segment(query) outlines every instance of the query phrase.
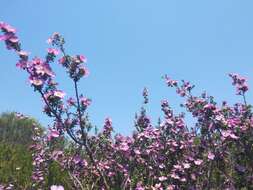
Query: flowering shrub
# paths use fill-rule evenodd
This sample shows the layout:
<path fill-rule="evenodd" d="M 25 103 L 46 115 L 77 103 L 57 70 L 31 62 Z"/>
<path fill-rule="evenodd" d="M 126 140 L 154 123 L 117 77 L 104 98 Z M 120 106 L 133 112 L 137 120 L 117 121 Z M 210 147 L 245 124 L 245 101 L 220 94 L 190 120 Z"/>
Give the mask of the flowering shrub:
<path fill-rule="evenodd" d="M 20 42 L 16 34 L 16 30 L 8 24 L 1 22 L 0 27 L 3 34 L 0 39 L 5 42 L 7 49 L 13 50 L 20 58 L 16 65 L 28 73 L 31 85 L 41 96 L 45 104 L 43 112 L 54 119 L 53 123 L 46 136 L 34 135 L 34 145 L 30 148 L 34 151 L 33 158 L 34 169 L 32 177 L 34 189 L 43 189 L 48 188 L 61 190 L 65 188 L 60 184 L 55 184 L 50 187 L 45 187 L 45 177 L 48 173 L 48 165 L 53 161 L 59 164 L 63 170 L 67 171 L 72 180 L 72 189 L 129 189 L 142 190 L 146 189 L 159 190 L 172 190 L 187 189 L 191 190 L 214 189 L 253 189 L 253 183 L 253 121 L 251 107 L 246 101 L 246 93 L 248 89 L 246 79 L 236 74 L 230 74 L 238 95 L 242 96 L 243 101 L 232 106 L 224 102 L 219 106 L 212 97 L 204 93 L 197 97 L 191 93 L 195 86 L 186 81 L 179 82 L 170 78 L 166 74 L 164 78 L 168 87 L 175 88 L 177 93 L 185 99 L 183 106 L 196 120 L 195 126 L 188 127 L 184 120 L 184 114 L 175 114 L 166 99 L 161 102 L 161 109 L 163 113 L 163 118 L 158 124 L 153 125 L 145 110 L 148 103 L 148 91 L 145 87 L 143 93 L 144 101 L 140 114 L 136 114 L 135 123 L 136 129 L 131 136 L 113 135 L 112 119 L 106 117 L 103 129 L 96 133 L 89 133 L 92 128 L 87 115 L 87 110 L 91 103 L 90 99 L 79 93 L 78 84 L 81 78 L 88 76 L 88 71 L 85 65 L 87 61 L 86 57 L 82 55 L 69 56 L 64 48 L 65 40 L 59 33 L 55 33 L 47 40 L 52 47 L 48 49 L 44 59 L 37 57 L 30 59 L 27 52 L 22 50 Z M 66 71 L 73 83 L 76 97 L 69 97 L 59 88 L 50 64 L 55 62 L 58 55 L 62 54 L 58 62 Z M 67 135 L 74 143 L 74 151 L 68 151 L 61 147 L 55 147 L 52 143 Z"/>

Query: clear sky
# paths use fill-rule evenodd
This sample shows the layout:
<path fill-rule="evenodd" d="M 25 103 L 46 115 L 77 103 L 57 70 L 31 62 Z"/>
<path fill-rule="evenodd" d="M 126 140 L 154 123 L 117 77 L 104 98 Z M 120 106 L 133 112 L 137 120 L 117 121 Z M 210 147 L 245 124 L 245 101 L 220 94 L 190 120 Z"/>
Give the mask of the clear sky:
<path fill-rule="evenodd" d="M 210 94 L 216 96 L 218 101 L 227 100 L 231 103 L 239 101 L 239 97 L 234 96 L 234 91 L 227 73 L 236 72 L 247 77 L 252 87 L 253 59 L 253 1 L 249 0 L 242 1 L 234 0 L 187 0 L 183 1 L 161 0 L 94 0 L 90 1 L 84 0 L 45 0 L 41 1 L 29 0 L 1 0 L 0 20 L 7 22 L 16 27 L 24 49 L 32 53 L 31 56 L 44 56 L 47 47 L 46 40 L 50 34 L 56 31 L 63 34 L 67 42 L 67 51 L 71 54 L 83 54 L 87 56 L 90 73 L 90 77 L 81 81 L 80 86 L 80 91 L 93 100 L 92 105 L 89 110 L 92 122 L 101 127 L 105 117 L 111 117 L 116 131 L 121 133 L 128 134 L 133 130 L 133 121 L 135 112 L 139 111 L 142 101 L 141 94 L 143 87 L 148 87 L 150 94 L 150 102 L 148 109 L 154 123 L 160 114 L 160 101 L 166 97 L 173 107 L 180 111 L 178 104 L 184 100 L 177 97 L 173 90 L 166 87 L 161 77 L 166 73 L 176 79 L 185 79 L 191 81 L 197 86 L 195 91 L 197 95 L 204 89 Z M 3 43 L 0 43 L 0 79 L 1 83 L 0 104 L 0 111 L 18 111 L 35 117 L 46 126 L 50 121 L 41 111 L 42 105 L 40 97 L 34 93 L 28 82 L 26 73 L 14 67 L 17 59 L 13 52 L 5 50 Z M 70 96 L 73 88 L 61 67 L 54 66 L 61 87 L 66 90 Z M 252 102 L 252 90 L 247 96 L 249 102 Z"/>

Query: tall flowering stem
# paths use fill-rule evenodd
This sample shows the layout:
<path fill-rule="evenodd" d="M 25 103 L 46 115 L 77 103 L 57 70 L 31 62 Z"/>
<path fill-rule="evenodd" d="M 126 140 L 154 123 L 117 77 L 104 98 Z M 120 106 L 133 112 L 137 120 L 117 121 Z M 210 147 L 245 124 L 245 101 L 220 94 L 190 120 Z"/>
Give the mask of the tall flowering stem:
<path fill-rule="evenodd" d="M 85 130 L 85 124 L 82 116 L 88 105 L 80 101 L 78 92 L 77 83 L 82 77 L 88 75 L 88 70 L 80 63 L 86 62 L 86 58 L 82 55 L 78 55 L 73 57 L 66 55 L 63 45 L 65 42 L 63 38 L 58 33 L 54 33 L 52 37 L 47 41 L 51 44 L 58 46 L 64 55 L 59 61 L 63 66 L 67 68 L 67 71 L 70 77 L 74 82 L 75 91 L 77 102 L 77 108 L 79 123 L 81 130 L 81 140 L 72 132 L 72 129 L 63 122 L 62 116 L 66 110 L 64 110 L 64 106 L 62 100 L 65 94 L 61 91 L 56 88 L 57 84 L 53 80 L 54 74 L 49 64 L 54 61 L 54 60 L 59 53 L 58 49 L 49 48 L 45 60 L 35 57 L 32 61 L 29 61 L 28 53 L 21 49 L 21 45 L 17 36 L 16 35 L 16 30 L 12 27 L 6 23 L 0 22 L 0 28 L 4 34 L 0 36 L 0 40 L 5 42 L 8 49 L 13 50 L 19 55 L 20 59 L 16 66 L 26 71 L 30 75 L 29 79 L 31 83 L 35 90 L 39 92 L 42 98 L 45 103 L 45 113 L 51 117 L 55 117 L 55 122 L 54 126 L 57 133 L 63 135 L 65 130 L 72 140 L 81 146 L 84 146 L 92 162 L 102 178 L 106 189 L 109 189 L 105 176 L 101 170 L 98 167 L 87 140 L 88 136 Z M 51 135 L 49 139 L 55 135 L 49 134 Z"/>
<path fill-rule="evenodd" d="M 85 121 L 83 118 L 83 114 L 89 104 L 87 104 L 87 101 L 85 102 L 83 97 L 81 97 L 82 101 L 80 101 L 80 96 L 78 90 L 78 86 L 77 84 L 80 79 L 80 77 L 87 75 L 88 71 L 84 69 L 86 68 L 81 66 L 80 67 L 80 63 L 86 62 L 86 58 L 83 56 L 79 55 L 71 59 L 70 56 L 67 55 L 65 51 L 64 45 L 65 41 L 57 32 L 56 34 L 55 34 L 51 37 L 49 41 L 51 41 L 53 45 L 55 45 L 60 48 L 60 49 L 64 56 L 62 59 L 64 59 L 66 63 L 63 63 L 68 70 L 69 68 L 68 72 L 70 73 L 70 78 L 73 80 L 74 84 L 75 93 L 77 105 L 77 110 L 80 128 L 81 128 L 81 135 L 82 143 L 77 142 L 79 143 L 81 147 L 84 146 L 89 156 L 91 161 L 95 167 L 96 169 L 102 177 L 104 185 L 105 185 L 106 189 L 109 189 L 109 187 L 105 176 L 102 171 L 98 167 L 93 154 L 89 146 L 87 138 L 88 138 L 87 132 L 85 130 Z M 80 70 L 85 72 L 80 74 Z"/>

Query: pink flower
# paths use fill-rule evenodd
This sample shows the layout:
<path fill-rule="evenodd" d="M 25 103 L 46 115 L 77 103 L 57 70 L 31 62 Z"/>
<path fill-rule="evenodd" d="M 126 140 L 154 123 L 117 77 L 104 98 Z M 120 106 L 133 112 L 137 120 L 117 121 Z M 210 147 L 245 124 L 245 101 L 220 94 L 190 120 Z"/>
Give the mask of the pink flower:
<path fill-rule="evenodd" d="M 87 98 L 83 97 L 79 99 L 81 100 L 80 101 L 82 105 L 86 107 L 90 105 L 91 104 L 91 100 Z"/>
<path fill-rule="evenodd" d="M 233 133 L 231 133 L 230 136 L 232 139 L 237 139 L 240 138 Z"/>
<path fill-rule="evenodd" d="M 222 136 L 226 138 L 227 137 L 229 137 L 230 133 L 230 131 L 223 131 L 221 132 Z"/>
<path fill-rule="evenodd" d="M 221 132 L 222 136 L 225 138 L 229 137 L 236 140 L 236 139 L 240 138 L 237 136 L 233 133 L 231 132 L 233 131 L 228 130 L 224 130 L 222 131 Z"/>
<path fill-rule="evenodd" d="M 51 44 L 53 40 L 52 39 L 51 37 L 47 39 L 49 40 L 45 41 L 49 44 Z"/>
<path fill-rule="evenodd" d="M 202 164 L 203 162 L 203 160 L 199 159 L 198 159 L 194 161 L 195 165 L 199 165 L 198 166 Z"/>
<path fill-rule="evenodd" d="M 42 80 L 34 77 L 30 77 L 30 80 L 29 78 L 30 83 L 34 85 L 35 86 L 40 86 L 45 82 Z M 17 66 L 18 66 L 18 65 L 17 64 Z"/>
<path fill-rule="evenodd" d="M 145 190 L 145 188 L 143 186 L 141 182 L 138 182 L 136 187 L 135 190 Z"/>
<path fill-rule="evenodd" d="M 75 104 L 77 102 L 73 99 L 75 98 L 70 97 L 67 101 L 68 106 L 71 106 Z"/>
<path fill-rule="evenodd" d="M 6 39 L 6 35 L 0 35 L 0 41 L 5 41 Z"/>
<path fill-rule="evenodd" d="M 87 62 L 87 58 L 84 56 L 83 55 L 79 55 L 79 57 L 80 61 L 86 63 Z"/>
<path fill-rule="evenodd" d="M 215 156 L 212 152 L 208 152 L 208 159 L 213 160 Z"/>
<path fill-rule="evenodd" d="M 162 176 L 157 179 L 160 179 L 158 180 L 162 182 L 168 179 L 166 178 L 168 177 L 163 176 Z"/>
<path fill-rule="evenodd" d="M 30 54 L 28 52 L 24 51 L 19 51 L 18 54 L 22 57 L 26 57 Z"/>
<path fill-rule="evenodd" d="M 177 164 L 177 165 L 172 166 L 176 169 L 181 170 L 183 168 L 181 166 Z"/>
<path fill-rule="evenodd" d="M 177 174 L 173 173 L 170 175 L 170 176 L 175 179 L 180 179 L 180 178 Z"/>
<path fill-rule="evenodd" d="M 8 40 L 13 37 L 13 34 L 6 34 L 4 35 L 0 35 L 0 41 L 4 41 Z"/>
<path fill-rule="evenodd" d="M 243 77 L 238 75 L 239 74 L 235 74 L 232 73 L 228 75 L 232 78 L 233 82 L 232 85 L 236 86 L 237 94 L 238 95 L 242 95 L 246 92 L 247 92 L 249 88 L 246 82 L 246 78 Z"/>
<path fill-rule="evenodd" d="M 126 142 L 122 142 L 124 143 L 121 143 L 120 148 L 120 150 L 125 151 L 125 152 L 129 150 L 129 147 L 127 143 Z"/>
<path fill-rule="evenodd" d="M 77 155 L 73 157 L 73 160 L 74 164 L 78 164 L 82 161 L 81 160 L 80 156 Z"/>
<path fill-rule="evenodd" d="M 55 137 L 53 138 L 59 137 L 59 131 L 58 131 L 54 129 L 52 129 L 50 135 L 50 136 Z"/>
<path fill-rule="evenodd" d="M 10 33 L 16 33 L 16 29 L 9 25 L 9 24 L 2 22 L 0 22 L 0 29 L 2 29 Z"/>
<path fill-rule="evenodd" d="M 60 99 L 64 98 L 65 94 L 64 92 L 59 90 L 55 90 L 53 93 L 54 96 L 60 98 Z"/>
<path fill-rule="evenodd" d="M 52 185 L 50 188 L 50 190 L 64 190 L 64 187 L 60 185 L 59 186 L 55 185 Z"/>
<path fill-rule="evenodd" d="M 59 131 L 58 131 L 54 129 L 50 129 L 50 132 L 47 137 L 50 142 L 53 138 L 56 138 L 60 136 L 60 135 Z"/>
<path fill-rule="evenodd" d="M 184 170 L 185 169 L 186 169 L 190 168 L 190 164 L 188 163 L 183 163 Z"/>
<path fill-rule="evenodd" d="M 215 110 L 216 109 L 215 105 L 211 104 L 206 104 L 204 107 L 204 109 L 209 110 Z"/>
<path fill-rule="evenodd" d="M 66 62 L 66 58 L 64 57 L 61 58 L 57 61 L 61 64 L 64 64 Z"/>
<path fill-rule="evenodd" d="M 174 190 L 174 186 L 173 185 L 169 185 L 166 190 Z"/>
<path fill-rule="evenodd" d="M 141 154 L 140 150 L 136 149 L 135 148 L 134 152 L 136 155 L 140 155 Z"/>
<path fill-rule="evenodd" d="M 53 34 L 47 41 L 48 44 L 52 44 L 55 38 L 59 37 L 61 35 L 57 32 L 54 32 Z"/>
<path fill-rule="evenodd" d="M 18 43 L 19 41 L 19 39 L 18 38 L 14 36 L 15 37 L 12 37 L 8 40 L 13 43 Z"/>
<path fill-rule="evenodd" d="M 83 76 L 87 77 L 89 74 L 89 72 L 87 68 L 83 66 L 84 67 L 80 67 L 79 70 L 80 75 Z"/>
<path fill-rule="evenodd" d="M 54 55 L 55 56 L 59 54 L 59 50 L 52 48 L 48 48 L 47 52 L 50 54 Z"/>
<path fill-rule="evenodd" d="M 169 87 L 177 86 L 177 81 L 175 80 L 170 79 L 166 74 L 165 76 L 165 81 Z"/>
<path fill-rule="evenodd" d="M 27 66 L 27 61 L 20 60 L 20 61 L 16 63 L 16 67 L 23 69 L 25 69 Z"/>

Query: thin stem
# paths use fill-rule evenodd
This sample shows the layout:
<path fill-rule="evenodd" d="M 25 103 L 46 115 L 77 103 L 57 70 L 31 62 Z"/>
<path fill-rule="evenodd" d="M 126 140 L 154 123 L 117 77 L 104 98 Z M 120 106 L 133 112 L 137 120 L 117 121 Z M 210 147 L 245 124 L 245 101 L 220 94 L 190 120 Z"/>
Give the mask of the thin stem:
<path fill-rule="evenodd" d="M 82 117 L 82 115 L 80 107 L 79 93 L 78 92 L 77 81 L 74 80 L 74 84 L 75 92 L 77 103 L 77 109 L 79 121 L 81 130 L 81 134 L 83 142 L 81 145 L 84 145 L 85 148 L 91 161 L 92 162 L 96 169 L 99 173 L 103 180 L 103 182 L 106 188 L 107 189 L 109 190 L 109 186 L 105 177 L 105 176 L 102 171 L 98 168 L 95 160 L 91 150 L 88 144 L 87 137 L 87 133 L 85 132 L 85 128 L 83 124 Z M 67 57 L 67 55 L 64 49 L 63 44 L 62 46 L 61 44 L 60 49 L 65 57 Z"/>
<path fill-rule="evenodd" d="M 102 171 L 98 168 L 95 160 L 91 150 L 88 144 L 87 137 L 87 132 L 86 134 L 85 129 L 83 125 L 82 116 L 80 105 L 79 94 L 78 92 L 77 81 L 74 81 L 75 91 L 77 102 L 77 107 L 78 115 L 81 131 L 82 139 L 85 147 L 89 156 L 91 161 L 101 176 L 103 180 L 103 182 L 106 187 L 106 189 L 110 190 L 109 189 L 109 186 L 105 177 Z"/>
<path fill-rule="evenodd" d="M 245 93 L 242 94 L 245 106 L 247 106 L 247 103 Z"/>
<path fill-rule="evenodd" d="M 82 184 L 75 175 L 72 175 L 68 170 L 68 174 L 70 177 L 71 178 L 77 182 L 81 189 L 81 190 L 85 190 L 85 189 Z"/>
<path fill-rule="evenodd" d="M 50 110 L 52 114 L 53 112 L 54 117 L 56 118 L 58 122 L 60 122 L 63 127 L 64 128 L 65 128 L 64 126 L 64 122 L 63 124 L 61 117 L 57 114 L 56 110 L 53 109 L 48 102 L 43 93 L 41 90 L 38 90 L 42 97 L 45 103 L 48 107 Z M 71 138 L 72 140 L 78 144 L 83 145 L 83 143 L 79 141 L 78 140 L 72 133 L 70 129 L 68 128 L 66 128 L 68 134 Z"/>

